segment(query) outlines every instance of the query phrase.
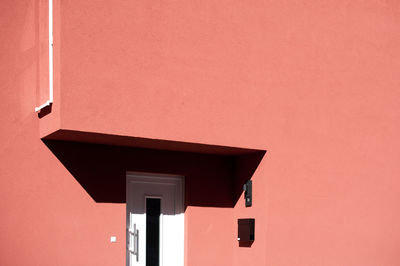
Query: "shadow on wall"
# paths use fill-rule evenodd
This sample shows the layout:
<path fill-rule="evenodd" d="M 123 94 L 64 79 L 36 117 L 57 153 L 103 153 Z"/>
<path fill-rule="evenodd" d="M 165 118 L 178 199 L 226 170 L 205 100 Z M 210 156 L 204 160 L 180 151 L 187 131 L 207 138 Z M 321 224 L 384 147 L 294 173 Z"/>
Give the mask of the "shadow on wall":
<path fill-rule="evenodd" d="M 52 109 L 52 104 L 49 104 L 49 105 L 45 107 L 39 111 L 38 116 L 40 118 L 42 118 L 51 113 Z"/>
<path fill-rule="evenodd" d="M 119 203 L 126 203 L 126 171 L 132 171 L 171 174 L 181 175 L 185 176 L 185 206 L 224 207 L 230 208 L 234 207 L 242 192 L 242 187 L 245 181 L 251 178 L 266 151 L 256 151 L 248 154 L 232 155 L 211 154 L 138 148 L 55 140 L 42 140 L 45 144 L 96 202 Z"/>

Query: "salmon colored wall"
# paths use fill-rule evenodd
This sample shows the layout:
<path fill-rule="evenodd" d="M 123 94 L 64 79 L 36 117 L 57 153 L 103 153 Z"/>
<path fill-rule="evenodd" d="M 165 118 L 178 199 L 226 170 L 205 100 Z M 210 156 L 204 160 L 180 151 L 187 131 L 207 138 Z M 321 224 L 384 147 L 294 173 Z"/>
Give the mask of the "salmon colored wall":
<path fill-rule="evenodd" d="M 125 265 L 125 244 L 124 240 L 125 228 L 125 204 L 96 203 L 77 182 L 40 139 L 38 118 L 33 109 L 38 103 L 37 93 L 40 89 L 41 76 L 44 70 L 40 67 L 41 47 L 48 45 L 40 40 L 38 15 L 43 5 L 42 1 L 23 0 L 19 1 L 0 1 L 0 122 L 0 249 L 0 266 L 27 265 L 41 265 L 45 266 L 64 265 Z M 109 239 L 112 234 L 120 237 L 117 243 L 111 244 Z"/>
<path fill-rule="evenodd" d="M 195 237 L 186 239 L 189 249 L 204 248 L 186 255 L 189 265 L 203 265 L 209 253 L 215 257 L 214 265 L 241 265 L 250 261 L 255 265 L 398 265 L 400 239 L 398 206 L 400 202 L 400 143 L 398 139 L 400 132 L 400 5 L 398 1 L 369 0 L 365 1 L 142 1 L 55 1 L 55 102 L 51 113 L 39 120 L 32 110 L 46 97 L 46 15 L 46 2 L 29 0 L 14 1 L 4 0 L 0 2 L 0 95 L 2 100 L 0 115 L 1 126 L 0 165 L 0 265 L 125 265 L 125 205 L 95 202 L 40 139 L 59 128 L 101 133 L 262 149 L 269 150 L 253 176 L 254 206 L 245 209 L 242 197 L 234 208 L 224 209 L 227 215 L 222 218 L 219 208 L 190 207 L 185 214 L 194 223 L 185 229 L 196 231 Z M 238 247 L 235 234 L 236 218 L 256 217 L 256 240 L 251 248 Z M 231 254 L 229 258 L 212 254 L 219 240 L 201 239 L 201 232 L 216 232 L 225 225 L 226 232 L 232 231 L 232 239 L 224 241 L 223 254 Z M 116 244 L 109 243 L 109 236 L 116 234 L 119 240 Z"/>

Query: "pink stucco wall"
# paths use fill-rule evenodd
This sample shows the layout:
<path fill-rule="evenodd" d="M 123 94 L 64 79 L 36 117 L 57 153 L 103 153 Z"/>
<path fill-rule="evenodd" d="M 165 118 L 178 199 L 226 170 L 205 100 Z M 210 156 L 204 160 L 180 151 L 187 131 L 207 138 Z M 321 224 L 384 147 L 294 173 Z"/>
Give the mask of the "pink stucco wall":
<path fill-rule="evenodd" d="M 400 202 L 400 89 L 400 5 L 398 1 L 231 1 L 61 1 L 55 0 L 55 69 L 55 100 L 51 114 L 39 119 L 33 109 L 47 97 L 46 1 L 21 0 L 17 1 L 2 0 L 0 4 L 0 122 L 0 265 L 125 265 L 125 204 L 95 202 L 40 138 L 60 129 L 268 150 L 253 176 L 254 206 L 246 209 L 242 198 L 231 208 L 189 206 L 186 211 L 186 265 L 241 265 L 251 259 L 253 265 L 398 265 L 400 238 L 398 206 Z M 251 248 L 238 247 L 236 240 L 236 218 L 256 217 L 256 240 Z M 111 235 L 119 237 L 116 244 L 108 242 Z"/>

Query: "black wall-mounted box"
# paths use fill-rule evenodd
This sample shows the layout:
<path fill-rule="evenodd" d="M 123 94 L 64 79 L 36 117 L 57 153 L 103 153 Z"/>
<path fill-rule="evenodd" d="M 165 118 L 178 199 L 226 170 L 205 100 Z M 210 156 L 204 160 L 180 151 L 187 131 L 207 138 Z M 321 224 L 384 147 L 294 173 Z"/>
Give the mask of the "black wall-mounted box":
<path fill-rule="evenodd" d="M 238 241 L 247 241 L 245 242 L 254 241 L 255 239 L 255 219 L 253 218 L 249 218 L 247 219 L 238 219 Z"/>

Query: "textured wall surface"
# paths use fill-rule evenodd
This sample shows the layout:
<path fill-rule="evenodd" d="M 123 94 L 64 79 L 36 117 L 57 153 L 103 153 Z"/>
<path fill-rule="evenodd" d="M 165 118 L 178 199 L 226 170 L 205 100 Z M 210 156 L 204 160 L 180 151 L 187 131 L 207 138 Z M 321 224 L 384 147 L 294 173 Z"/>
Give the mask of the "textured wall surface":
<path fill-rule="evenodd" d="M 246 209 L 241 197 L 234 207 L 190 206 L 186 209 L 186 265 L 241 265 L 250 259 L 252 265 L 399 265 L 400 181 L 400 3 L 394 0 L 337 1 L 170 1 L 129 1 L 125 0 L 105 1 L 54 0 L 54 67 L 55 101 L 51 113 L 39 119 L 33 109 L 47 98 L 47 1 L 19 0 L 1 0 L 0 5 L 0 187 L 0 265 L 125 265 L 125 205 L 121 203 L 96 202 L 54 152 L 40 138 L 61 129 L 269 150 L 253 175 L 254 206 Z M 238 247 L 236 240 L 236 218 L 256 218 L 256 240 L 251 248 Z M 108 242 L 111 235 L 119 237 L 116 244 Z"/>

